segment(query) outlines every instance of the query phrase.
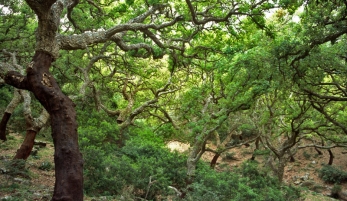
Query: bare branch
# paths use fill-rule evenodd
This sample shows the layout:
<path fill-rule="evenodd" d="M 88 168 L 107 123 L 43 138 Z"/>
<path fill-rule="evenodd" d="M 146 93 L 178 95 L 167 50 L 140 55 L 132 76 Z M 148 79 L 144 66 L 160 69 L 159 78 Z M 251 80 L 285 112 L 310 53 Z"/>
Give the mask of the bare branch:
<path fill-rule="evenodd" d="M 238 12 L 236 8 L 237 7 L 235 7 L 228 12 L 224 17 L 217 17 L 207 14 L 210 9 L 211 8 L 207 8 L 204 12 L 200 13 L 196 13 L 196 12 L 192 4 L 191 0 L 186 0 L 186 2 L 188 6 L 193 21 L 196 25 L 200 25 L 205 24 L 209 22 L 217 22 L 215 23 L 224 22 L 228 22 L 229 18 L 233 15 L 252 15 L 248 13 Z M 202 20 L 198 20 L 197 18 L 197 14 L 203 15 L 204 17 Z M 252 6 L 255 7 L 257 6 Z"/>
<path fill-rule="evenodd" d="M 341 144 L 337 144 L 329 146 L 324 146 L 313 144 L 308 144 L 310 145 L 298 146 L 298 149 L 308 148 L 309 147 L 313 147 L 323 149 L 330 149 L 338 147 L 347 147 L 347 145 Z"/>
<path fill-rule="evenodd" d="M 75 29 L 80 30 L 80 28 L 72 18 L 71 15 L 74 8 L 79 2 L 79 0 L 73 0 L 71 4 L 67 7 L 67 17 L 70 22 L 71 22 Z"/>

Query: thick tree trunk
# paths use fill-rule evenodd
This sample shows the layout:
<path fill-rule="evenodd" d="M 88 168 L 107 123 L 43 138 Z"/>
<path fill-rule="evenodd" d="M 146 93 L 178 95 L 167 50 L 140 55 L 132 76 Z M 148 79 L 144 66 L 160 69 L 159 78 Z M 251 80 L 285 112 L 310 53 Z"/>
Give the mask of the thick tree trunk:
<path fill-rule="evenodd" d="M 32 83 L 32 91 L 36 97 L 50 114 L 51 120 L 52 135 L 55 148 L 54 160 L 55 164 L 55 171 L 56 177 L 54 193 L 52 200 L 57 200 L 76 201 L 83 200 L 83 176 L 82 169 L 83 163 L 81 153 L 79 152 L 78 141 L 76 115 L 74 103 L 65 95 L 61 91 L 55 80 L 49 71 L 49 68 L 53 59 L 50 55 L 43 52 L 37 52 L 34 57 L 33 61 L 34 63 L 33 68 L 28 70 L 28 80 L 31 85 Z"/>
<path fill-rule="evenodd" d="M 52 75 L 49 73 L 49 68 L 53 59 L 51 55 L 42 51 L 37 51 L 32 61 L 27 70 L 27 76 L 25 77 L 16 72 L 9 72 L 6 76 L 5 81 L 10 84 L 19 88 L 30 90 L 45 108 L 50 115 L 51 119 L 52 136 L 55 149 L 54 159 L 55 165 L 55 175 L 56 179 L 54 192 L 52 201 L 83 201 L 83 165 L 82 156 L 79 150 L 78 141 L 76 115 L 75 106 L 71 100 L 65 95 L 63 94 Z"/>
<path fill-rule="evenodd" d="M 54 160 L 55 162 L 55 171 L 56 177 L 54 194 L 52 199 L 53 201 L 57 200 L 76 201 L 83 200 L 83 165 L 82 156 L 79 150 L 78 141 L 76 116 L 75 105 L 67 96 L 63 94 L 54 79 L 48 70 L 51 64 L 53 58 L 49 55 L 43 52 L 36 52 L 34 59 L 34 65 L 33 72 L 28 71 L 28 81 L 33 84 L 33 93 L 50 114 L 51 120 L 52 135 L 55 148 Z"/>
<path fill-rule="evenodd" d="M 220 154 L 219 153 L 215 153 L 215 154 L 212 160 L 211 161 L 210 166 L 213 170 L 214 169 L 217 163 L 217 161 L 220 156 Z"/>
<path fill-rule="evenodd" d="M 6 131 L 7 123 L 10 118 L 12 114 L 13 113 L 9 113 L 5 112 L 0 123 L 0 139 L 4 141 L 8 140 L 7 139 L 6 135 Z"/>
<path fill-rule="evenodd" d="M 34 141 L 37 133 L 36 131 L 28 130 L 26 132 L 25 138 L 21 146 L 17 151 L 15 156 L 14 159 L 21 159 L 26 160 L 30 155 L 32 149 L 34 145 Z"/>

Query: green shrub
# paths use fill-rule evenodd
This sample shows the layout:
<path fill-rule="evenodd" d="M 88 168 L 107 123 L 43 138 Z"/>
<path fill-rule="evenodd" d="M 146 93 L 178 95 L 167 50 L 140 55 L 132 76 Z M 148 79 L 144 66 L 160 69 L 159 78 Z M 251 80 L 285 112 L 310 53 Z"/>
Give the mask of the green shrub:
<path fill-rule="evenodd" d="M 234 152 L 230 152 L 232 153 L 228 152 L 224 155 L 226 156 L 222 159 L 229 160 L 237 160 L 237 157 L 236 157 Z"/>
<path fill-rule="evenodd" d="M 113 153 L 109 153 L 101 148 L 94 146 L 84 147 L 82 150 L 85 162 L 84 169 L 84 187 L 86 194 L 93 196 L 108 195 L 116 195 L 122 193 L 122 190 L 127 188 L 127 186 L 132 186 L 134 196 L 143 198 L 149 200 L 153 200 L 156 196 L 160 195 L 164 196 L 169 193 L 168 186 L 174 186 L 181 189 L 185 184 L 186 171 L 185 166 L 186 162 L 186 158 L 176 153 L 171 152 L 160 144 L 151 142 L 143 139 L 141 140 L 136 139 L 127 141 L 125 146 L 120 149 L 114 149 Z M 149 185 L 150 179 L 152 183 Z"/>
<path fill-rule="evenodd" d="M 347 173 L 342 170 L 339 168 L 334 166 L 328 165 L 324 165 L 319 171 L 319 177 L 323 180 L 328 183 L 340 183 L 346 181 L 347 177 Z"/>
<path fill-rule="evenodd" d="M 158 136 L 148 127 L 143 126 L 139 128 L 132 127 L 127 130 L 127 134 L 130 138 L 123 147 L 119 148 L 114 144 L 110 143 L 102 143 L 102 131 L 94 133 L 97 136 L 92 136 L 92 132 L 88 131 L 88 126 L 81 129 L 82 133 L 81 148 L 84 158 L 85 163 L 84 168 L 84 189 L 86 194 L 90 196 L 115 196 L 127 193 L 126 197 L 133 199 L 135 197 L 147 200 L 155 200 L 157 196 L 163 197 L 175 194 L 175 192 L 167 187 L 172 186 L 182 192 L 187 194 L 183 200 L 190 201 L 197 200 L 202 201 L 219 200 L 219 201 L 242 200 L 281 200 L 297 200 L 299 196 L 298 191 L 294 188 L 280 185 L 275 178 L 269 177 L 266 172 L 260 170 L 257 163 L 244 163 L 238 171 L 234 172 L 217 172 L 213 170 L 204 162 L 200 161 L 197 166 L 196 176 L 194 182 L 190 185 L 186 187 L 186 166 L 187 156 L 174 152 L 170 152 L 165 146 L 164 140 Z"/>
<path fill-rule="evenodd" d="M 38 168 L 41 170 L 47 171 L 51 170 L 53 166 L 52 165 L 49 161 L 46 161 L 42 162 L 40 166 Z"/>
<path fill-rule="evenodd" d="M 256 149 L 253 154 L 257 156 L 258 155 L 269 155 L 271 151 L 268 149 L 261 149 L 263 150 L 259 149 Z"/>
<path fill-rule="evenodd" d="M 100 148 L 91 146 L 82 150 L 85 162 L 84 167 L 84 189 L 87 195 L 96 196 L 100 196 L 113 195 L 119 193 L 125 184 L 133 179 L 132 175 L 133 169 L 127 161 L 121 160 L 115 156 L 106 153 Z"/>
<path fill-rule="evenodd" d="M 264 201 L 282 201 L 297 200 L 300 196 L 300 191 L 294 187 L 281 185 L 276 178 L 268 176 L 267 173 L 259 169 L 258 164 L 253 162 L 245 162 L 241 166 L 236 172 L 217 172 L 209 168 L 207 165 L 199 164 L 197 174 L 194 182 L 191 186 L 191 189 L 184 200 L 189 201 L 197 200 L 202 201 L 218 200 L 219 201 L 228 201 L 232 200 L 239 201 L 247 200 Z"/>
<path fill-rule="evenodd" d="M 335 184 L 331 190 L 331 192 L 330 196 L 337 199 L 339 198 L 339 193 L 340 193 L 342 188 L 341 185 L 339 185 Z"/>
<path fill-rule="evenodd" d="M 304 150 L 303 155 L 305 158 L 305 159 L 310 160 L 311 156 L 310 154 L 305 151 Z"/>
<path fill-rule="evenodd" d="M 7 174 L 14 177 L 16 176 L 20 176 L 25 178 L 29 178 L 29 172 L 27 168 L 25 167 L 26 161 L 22 159 L 15 159 L 11 160 L 3 161 L 4 169 L 6 171 L 2 173 Z"/>
<path fill-rule="evenodd" d="M 90 146 L 94 146 L 100 148 L 108 153 L 112 154 L 112 152 L 117 148 L 116 144 L 120 134 L 118 125 L 113 118 L 110 117 L 101 112 L 89 111 L 78 111 L 78 120 L 79 128 L 78 126 L 79 140 L 79 144 L 82 149 L 89 149 Z"/>

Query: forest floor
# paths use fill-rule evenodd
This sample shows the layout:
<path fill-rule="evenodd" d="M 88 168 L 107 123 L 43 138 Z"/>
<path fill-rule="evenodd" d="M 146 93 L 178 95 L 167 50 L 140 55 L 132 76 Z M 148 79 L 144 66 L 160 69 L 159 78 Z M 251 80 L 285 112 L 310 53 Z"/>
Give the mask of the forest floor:
<path fill-rule="evenodd" d="M 39 148 L 36 156 L 30 156 L 26 162 L 26 166 L 29 171 L 23 174 L 25 177 L 12 177 L 3 173 L 7 171 L 6 163 L 10 162 L 16 151 L 19 147 L 23 139 L 22 134 L 10 134 L 6 142 L 0 142 L 0 200 L 40 200 L 45 201 L 51 198 L 54 186 L 54 167 L 53 157 L 54 149 L 53 144 L 48 142 L 45 147 Z M 308 148 L 304 150 L 299 150 L 295 156 L 296 162 L 288 163 L 285 171 L 284 182 L 289 185 L 303 186 L 303 200 L 308 201 L 326 201 L 335 199 L 328 197 L 333 186 L 332 184 L 327 184 L 318 177 L 318 172 L 324 164 L 328 164 L 329 156 L 328 152 L 323 150 L 323 155 L 318 155 L 316 151 L 312 148 Z M 232 159 L 221 156 L 217 162 L 216 171 L 221 170 L 227 167 L 232 169 L 238 167 L 241 163 L 250 158 L 253 150 L 252 146 L 248 147 L 242 147 L 233 149 L 228 152 L 229 156 L 232 155 Z M 336 148 L 332 150 L 335 156 L 333 165 L 340 167 L 347 171 L 347 160 L 346 158 L 347 150 L 342 148 Z M 183 152 L 189 147 L 179 143 L 174 143 L 169 146 Z M 214 157 L 212 153 L 206 152 L 203 156 L 203 160 L 208 162 Z M 260 155 L 256 160 L 261 164 L 264 158 Z M 342 189 L 347 191 L 347 185 L 343 184 Z M 86 197 L 85 201 L 95 200 L 99 200 Z M 31 178 L 27 180 L 26 176 Z"/>

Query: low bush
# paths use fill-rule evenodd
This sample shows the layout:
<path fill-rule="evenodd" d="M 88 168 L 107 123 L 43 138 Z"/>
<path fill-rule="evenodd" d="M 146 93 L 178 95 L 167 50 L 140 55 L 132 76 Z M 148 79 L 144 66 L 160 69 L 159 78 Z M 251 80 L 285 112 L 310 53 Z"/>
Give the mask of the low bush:
<path fill-rule="evenodd" d="M 197 200 L 202 201 L 208 201 L 212 200 L 227 201 L 235 200 L 240 201 L 244 200 L 246 201 L 250 200 L 259 201 L 282 201 L 297 200 L 300 196 L 300 191 L 294 187 L 288 186 L 282 186 L 274 177 L 267 176 L 266 172 L 261 171 L 256 163 L 252 162 L 246 162 L 235 172 L 217 172 L 209 168 L 205 165 L 200 164 L 195 181 L 191 186 L 191 189 L 184 200 L 189 201 Z"/>
<path fill-rule="evenodd" d="M 188 186 L 186 183 L 186 166 L 187 156 L 175 152 L 171 152 L 166 148 L 163 140 L 148 129 L 135 129 L 129 129 L 129 136 L 133 137 L 125 143 L 125 147 L 119 148 L 111 143 L 107 144 L 98 143 L 94 145 L 91 143 L 81 143 L 81 149 L 83 153 L 85 163 L 84 168 L 84 187 L 85 193 L 89 196 L 119 196 L 121 195 L 129 200 L 133 199 L 156 200 L 160 198 L 164 199 L 169 196 L 172 200 L 199 201 L 207 201 L 216 200 L 221 201 L 240 200 L 262 200 L 266 201 L 297 200 L 300 195 L 298 190 L 294 188 L 286 186 L 282 186 L 275 178 L 269 177 L 267 173 L 260 170 L 257 163 L 244 163 L 237 171 L 231 172 L 230 171 L 218 172 L 210 168 L 209 164 L 201 161 L 198 163 L 196 175 L 194 182 Z M 176 189 L 187 196 L 182 199 L 176 197 Z M 90 140 L 89 135 L 84 135 L 81 142 L 87 142 Z M 137 132 L 137 137 L 132 133 Z"/>
<path fill-rule="evenodd" d="M 169 150 L 157 143 L 150 142 L 145 140 L 129 140 L 123 148 L 116 150 L 112 153 L 108 153 L 100 148 L 88 146 L 83 149 L 82 148 L 85 162 L 84 175 L 85 181 L 84 183 L 85 193 L 91 196 L 110 195 L 116 195 L 122 193 L 122 190 L 132 186 L 134 196 L 149 200 L 153 200 L 157 196 L 164 196 L 171 192 L 167 186 L 174 186 L 181 189 L 185 184 L 186 171 L 185 167 L 186 161 L 186 157 L 169 151 Z"/>
<path fill-rule="evenodd" d="M 328 183 L 338 183 L 338 184 L 347 180 L 347 172 L 344 171 L 337 167 L 329 165 L 324 165 L 319 171 L 319 177 L 323 180 Z"/>
<path fill-rule="evenodd" d="M 51 170 L 53 168 L 52 164 L 48 161 L 43 161 L 45 162 L 42 162 L 40 166 L 37 168 L 41 170 L 47 171 Z"/>

